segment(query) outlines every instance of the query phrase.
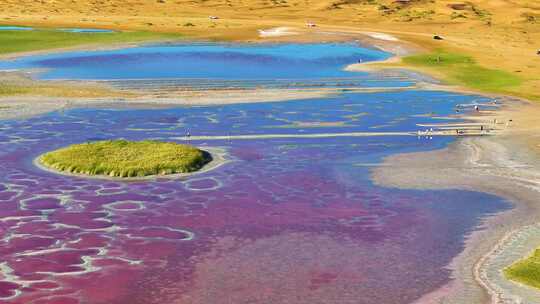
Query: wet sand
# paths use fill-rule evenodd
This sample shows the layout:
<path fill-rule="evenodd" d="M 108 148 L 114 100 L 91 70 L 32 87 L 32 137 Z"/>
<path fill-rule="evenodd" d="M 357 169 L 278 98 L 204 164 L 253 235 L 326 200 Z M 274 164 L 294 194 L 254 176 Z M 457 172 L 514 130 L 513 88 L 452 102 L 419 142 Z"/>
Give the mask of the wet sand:
<path fill-rule="evenodd" d="M 493 113 L 484 113 L 472 119 L 490 121 L 496 118 L 501 125 L 512 119 L 512 123 L 497 136 L 460 138 L 445 149 L 434 151 L 396 155 L 386 158 L 382 165 L 372 170 L 372 177 L 375 183 L 382 186 L 409 189 L 457 189 L 477 191 L 493 194 L 506 199 L 513 204 L 514 208 L 497 215 L 486 218 L 481 226 L 467 237 L 464 251 L 452 261 L 449 267 L 452 271 L 454 280 L 446 286 L 420 299 L 417 303 L 536 303 L 540 292 L 505 279 L 501 270 L 519 259 L 524 257 L 539 245 L 538 223 L 540 219 L 540 205 L 538 201 L 540 190 L 540 166 L 538 162 L 538 155 L 532 153 L 528 142 L 534 138 L 537 130 L 529 128 L 531 119 L 540 113 L 540 107 L 520 101 L 507 100 L 503 110 Z"/>
<path fill-rule="evenodd" d="M 250 103 L 275 102 L 283 102 L 293 100 L 312 99 L 330 97 L 346 92 L 360 92 L 367 93 L 400 91 L 410 89 L 415 87 L 377 88 L 370 88 L 287 89 L 251 89 L 211 90 L 207 91 L 201 90 L 189 90 L 175 93 L 160 92 L 156 94 L 144 94 L 133 97 L 122 97 L 110 98 L 106 97 L 88 98 L 47 97 L 33 96 L 0 97 L 0 119 L 21 119 L 43 114 L 54 111 L 88 107 L 99 108 L 164 108 L 188 106 L 205 106 Z"/>

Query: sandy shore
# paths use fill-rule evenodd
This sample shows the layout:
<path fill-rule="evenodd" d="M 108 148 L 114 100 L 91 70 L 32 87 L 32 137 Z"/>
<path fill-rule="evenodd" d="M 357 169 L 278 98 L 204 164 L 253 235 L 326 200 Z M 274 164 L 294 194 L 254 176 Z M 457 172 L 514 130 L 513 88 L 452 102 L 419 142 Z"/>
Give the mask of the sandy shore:
<path fill-rule="evenodd" d="M 495 118 L 501 123 L 513 120 L 512 124 L 498 136 L 461 138 L 444 149 L 435 151 L 395 155 L 386 158 L 382 165 L 373 169 L 372 176 L 375 183 L 382 186 L 409 189 L 459 189 L 489 193 L 506 199 L 514 205 L 512 209 L 484 219 L 481 226 L 467 237 L 464 251 L 452 261 L 448 267 L 452 270 L 452 282 L 438 290 L 425 296 L 415 303 L 538 303 L 540 291 L 506 280 L 501 271 L 508 265 L 525 256 L 540 244 L 540 236 L 538 225 L 540 218 L 540 206 L 538 199 L 540 192 L 540 167 L 537 156 L 529 152 L 528 139 L 535 134 L 537 130 L 527 129 L 528 121 L 540 113 L 540 107 L 516 101 L 507 101 L 504 109 L 495 113 L 487 113 L 474 119 L 479 120 L 491 121 Z"/>
<path fill-rule="evenodd" d="M 540 147 L 537 143 L 540 129 L 536 120 L 540 113 L 540 106 L 524 101 L 493 94 L 487 94 L 460 87 L 445 85 L 426 75 L 414 74 L 418 82 L 417 86 L 422 89 L 447 91 L 488 96 L 504 101 L 503 109 L 496 112 L 486 112 L 467 118 L 472 122 L 498 129 L 497 136 L 467 137 L 460 138 L 443 150 L 390 156 L 371 172 L 373 181 L 380 186 L 408 189 L 458 189 L 490 193 L 508 200 L 514 208 L 510 210 L 484 219 L 480 227 L 467 236 L 463 251 L 447 267 L 452 270 L 452 282 L 418 300 L 413 304 L 470 303 L 539 303 L 540 291 L 506 279 L 501 271 L 516 261 L 530 255 L 540 244 L 540 205 L 538 199 L 540 191 Z M 397 38 L 374 35 L 379 38 L 387 39 L 388 46 L 381 48 L 398 54 L 383 62 L 372 62 L 349 65 L 346 69 L 350 71 L 370 72 L 393 71 L 392 69 L 381 69 L 381 63 L 399 63 L 402 56 L 416 52 L 418 48 L 404 47 Z M 408 72 L 398 68 L 399 72 Z M 497 124 L 491 123 L 496 118 Z"/>

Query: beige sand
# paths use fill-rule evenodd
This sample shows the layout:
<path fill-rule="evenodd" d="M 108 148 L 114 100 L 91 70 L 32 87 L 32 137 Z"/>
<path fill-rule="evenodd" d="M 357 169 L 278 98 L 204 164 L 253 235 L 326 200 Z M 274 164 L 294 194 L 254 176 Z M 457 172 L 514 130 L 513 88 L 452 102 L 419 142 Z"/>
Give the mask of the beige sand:
<path fill-rule="evenodd" d="M 537 224 L 540 220 L 540 205 L 538 199 L 540 191 L 540 167 L 537 156 L 530 154 L 529 142 L 518 139 L 537 136 L 535 131 L 528 129 L 528 120 L 540 115 L 540 107 L 509 101 L 506 107 L 513 110 L 504 110 L 496 113 L 497 120 L 505 126 L 509 119 L 513 120 L 512 124 L 498 136 L 490 137 L 472 137 L 460 139 L 445 149 L 436 151 L 389 156 L 380 167 L 374 168 L 372 172 L 373 180 L 380 185 L 411 189 L 460 189 L 490 193 L 507 199 L 512 202 L 515 208 L 484 220 L 480 230 L 474 232 L 467 238 L 465 250 L 448 266 L 453 270 L 454 281 L 447 286 L 421 299 L 416 303 L 538 303 L 540 291 L 524 287 L 505 279 L 500 270 L 539 245 L 540 234 L 532 233 L 538 231 Z M 485 116 L 481 119 L 488 121 L 492 120 L 493 116 Z M 511 247 L 519 243 L 521 246 Z"/>

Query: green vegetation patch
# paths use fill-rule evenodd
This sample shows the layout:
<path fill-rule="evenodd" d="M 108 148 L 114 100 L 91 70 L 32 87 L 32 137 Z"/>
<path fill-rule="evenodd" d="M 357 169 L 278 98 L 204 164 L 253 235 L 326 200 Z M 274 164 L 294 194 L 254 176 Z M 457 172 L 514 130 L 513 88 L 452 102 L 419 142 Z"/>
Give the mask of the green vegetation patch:
<path fill-rule="evenodd" d="M 439 50 L 432 53 L 415 55 L 404 57 L 403 62 L 410 65 L 424 68 L 428 68 L 436 70 L 448 76 L 450 81 L 459 84 L 484 91 L 503 92 L 509 88 L 519 86 L 523 80 L 519 77 L 508 72 L 500 70 L 487 68 L 477 64 L 472 57 L 454 53 Z"/>
<path fill-rule="evenodd" d="M 212 159 L 209 153 L 192 146 L 171 142 L 145 141 L 110 140 L 112 141 L 101 141 L 89 143 L 77 144 L 44 154 L 37 160 L 46 167 L 63 172 L 90 175 L 118 177 L 141 177 L 153 175 L 162 175 L 193 172 L 200 169 Z"/>
<path fill-rule="evenodd" d="M 540 248 L 533 253 L 533 255 L 523 260 L 520 260 L 504 270 L 505 275 L 510 279 L 533 287 L 540 288 Z"/>
<path fill-rule="evenodd" d="M 28 87 L 20 86 L 16 86 L 4 83 L 0 83 L 0 96 L 9 96 L 16 95 L 27 94 L 31 92 L 31 89 Z"/>
<path fill-rule="evenodd" d="M 0 54 L 4 54 L 52 49 L 94 44 L 102 44 L 121 43 L 138 42 L 156 40 L 177 39 L 182 36 L 175 34 L 154 33 L 146 32 L 124 32 L 102 33 L 76 33 L 43 29 L 43 30 L 36 29 L 28 31 L 0 31 Z"/>

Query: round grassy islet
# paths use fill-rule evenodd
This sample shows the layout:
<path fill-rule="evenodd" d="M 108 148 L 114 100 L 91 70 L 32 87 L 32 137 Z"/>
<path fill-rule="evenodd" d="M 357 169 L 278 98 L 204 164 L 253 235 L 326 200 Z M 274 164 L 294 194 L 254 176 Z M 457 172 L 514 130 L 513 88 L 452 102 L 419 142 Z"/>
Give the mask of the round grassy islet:
<path fill-rule="evenodd" d="M 504 270 L 505 275 L 510 279 L 533 287 L 540 289 L 540 248 L 537 248 L 532 255 L 522 260 L 516 262 Z"/>
<path fill-rule="evenodd" d="M 120 177 L 124 178 L 174 174 L 195 172 L 200 169 L 212 159 L 210 154 L 193 146 L 171 142 L 164 142 L 147 140 L 143 141 L 110 140 L 76 144 L 44 154 L 37 159 L 41 165 L 54 170 L 68 173 L 98 176 Z"/>

